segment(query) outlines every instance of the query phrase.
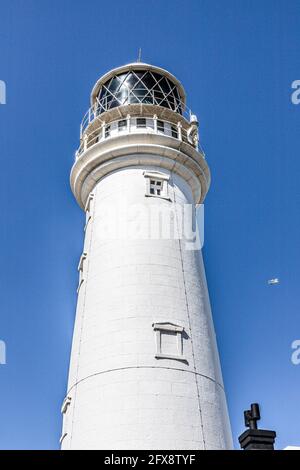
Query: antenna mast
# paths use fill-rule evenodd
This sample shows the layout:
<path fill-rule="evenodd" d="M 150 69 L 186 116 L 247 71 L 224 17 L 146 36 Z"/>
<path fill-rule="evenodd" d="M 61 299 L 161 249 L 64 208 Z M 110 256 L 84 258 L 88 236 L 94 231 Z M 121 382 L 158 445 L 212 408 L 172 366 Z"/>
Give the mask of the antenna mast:
<path fill-rule="evenodd" d="M 142 48 L 140 47 L 138 51 L 138 57 L 137 62 L 141 62 Z"/>

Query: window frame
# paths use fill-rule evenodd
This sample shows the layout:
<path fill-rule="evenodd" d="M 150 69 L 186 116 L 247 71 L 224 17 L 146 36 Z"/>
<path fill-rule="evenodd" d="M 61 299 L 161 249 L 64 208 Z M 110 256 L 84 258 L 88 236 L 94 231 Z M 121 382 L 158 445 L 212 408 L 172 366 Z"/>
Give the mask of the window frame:
<path fill-rule="evenodd" d="M 105 139 L 111 136 L 111 125 L 109 124 L 105 126 L 104 135 L 104 137 Z"/>
<path fill-rule="evenodd" d="M 169 193 L 169 189 L 170 175 L 156 171 L 144 171 L 143 174 L 145 179 L 146 185 L 145 196 L 147 197 L 151 197 L 164 199 L 170 201 L 171 201 L 171 199 Z M 151 192 L 151 182 L 152 180 L 156 182 L 161 182 L 161 192 L 160 194 L 156 194 Z"/>
<path fill-rule="evenodd" d="M 164 181 L 160 179 L 156 178 L 152 178 L 150 177 L 149 187 L 149 191 L 152 196 L 161 196 L 163 192 L 164 188 Z"/>
<path fill-rule="evenodd" d="M 145 129 L 147 126 L 147 119 L 143 117 L 140 117 L 136 118 L 136 128 L 139 129 Z M 140 122 L 143 121 L 143 123 Z"/>
<path fill-rule="evenodd" d="M 92 217 L 91 212 L 92 214 L 92 209 L 94 198 L 94 193 L 90 193 L 87 199 L 84 210 L 85 210 L 86 216 L 86 223 L 85 221 L 84 231 L 86 231 L 88 224 L 90 221 Z"/>
<path fill-rule="evenodd" d="M 70 405 L 72 400 L 71 396 L 66 396 L 63 401 L 61 408 L 61 412 L 62 414 L 66 414 L 67 411 Z"/>
<path fill-rule="evenodd" d="M 165 122 L 159 119 L 157 121 L 157 132 L 160 133 L 165 134 Z"/>
<path fill-rule="evenodd" d="M 183 335 L 185 331 L 184 327 L 171 322 L 156 322 L 152 324 L 153 330 L 155 334 L 155 342 L 156 346 L 155 359 L 170 359 L 177 360 L 188 363 L 186 358 L 183 353 Z M 162 335 L 164 332 L 169 333 L 175 333 L 177 350 L 178 354 L 174 354 L 164 353 L 162 350 Z"/>
<path fill-rule="evenodd" d="M 178 139 L 178 128 L 174 125 L 171 124 L 171 136 L 174 138 Z"/>
<path fill-rule="evenodd" d="M 77 294 L 78 294 L 82 285 L 84 281 L 84 267 L 85 261 L 87 258 L 87 252 L 83 252 L 80 258 L 78 266 L 79 278 L 79 280 L 77 290 Z"/>
<path fill-rule="evenodd" d="M 127 128 L 128 124 L 127 119 L 123 119 L 118 121 L 118 132 L 123 132 L 127 130 Z M 122 122 L 122 126 L 121 124 Z"/>

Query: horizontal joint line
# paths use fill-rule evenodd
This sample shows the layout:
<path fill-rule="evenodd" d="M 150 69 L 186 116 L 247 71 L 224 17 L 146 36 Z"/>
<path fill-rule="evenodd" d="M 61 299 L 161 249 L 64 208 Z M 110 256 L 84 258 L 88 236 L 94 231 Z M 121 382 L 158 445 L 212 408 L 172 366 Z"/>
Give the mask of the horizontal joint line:
<path fill-rule="evenodd" d="M 132 369 L 164 369 L 180 371 L 193 374 L 198 376 L 203 377 L 215 383 L 219 386 L 224 390 L 224 389 L 223 385 L 218 382 L 210 377 L 200 373 L 194 371 L 190 371 L 185 369 L 172 367 L 158 366 L 126 366 L 128 367 L 124 367 L 118 368 L 105 370 L 100 372 L 97 372 L 81 379 L 71 386 L 67 393 L 68 394 L 70 393 L 72 389 L 82 382 L 92 377 L 106 373 L 118 371 Z"/>

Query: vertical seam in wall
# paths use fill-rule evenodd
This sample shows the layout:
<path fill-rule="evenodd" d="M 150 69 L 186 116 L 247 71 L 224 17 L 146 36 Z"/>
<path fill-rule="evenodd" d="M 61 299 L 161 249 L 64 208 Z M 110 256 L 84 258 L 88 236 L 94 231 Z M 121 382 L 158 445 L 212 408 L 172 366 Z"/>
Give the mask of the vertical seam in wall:
<path fill-rule="evenodd" d="M 93 235 L 94 225 L 94 218 L 96 199 L 97 187 L 95 187 L 94 190 L 93 208 L 91 220 L 90 219 L 91 227 L 91 231 L 89 243 L 87 253 L 87 261 L 86 276 L 84 284 L 84 294 L 82 307 L 81 324 L 79 341 L 78 354 L 76 373 L 76 383 L 78 382 L 78 378 L 80 358 L 81 350 L 82 338 L 83 326 L 85 315 L 85 306 L 87 286 L 87 282 L 89 270 L 90 260 L 90 254 Z M 72 418 L 71 431 L 70 442 L 70 446 L 71 446 L 73 435 L 74 420 L 76 404 L 77 388 L 75 386 L 74 397 L 74 402 Z"/>
<path fill-rule="evenodd" d="M 193 345 L 192 329 L 190 316 L 188 300 L 186 286 L 185 273 L 183 259 L 182 248 L 181 237 L 180 239 L 181 234 L 179 234 L 178 239 L 180 255 L 181 264 L 183 279 L 184 290 L 185 298 L 186 308 L 188 319 L 190 334 L 191 345 L 193 361 L 193 365 L 195 381 L 197 393 L 200 424 L 202 432 L 203 444 L 204 450 L 206 450 L 206 443 L 205 441 L 204 430 L 202 412 L 201 407 L 199 387 L 197 377 L 197 373 L 195 360 L 194 343 Z M 173 182 L 173 193 L 175 208 L 176 219 L 177 229 L 178 231 L 178 217 L 176 205 L 176 201 L 175 186 Z M 182 227 L 183 229 L 183 224 Z"/>

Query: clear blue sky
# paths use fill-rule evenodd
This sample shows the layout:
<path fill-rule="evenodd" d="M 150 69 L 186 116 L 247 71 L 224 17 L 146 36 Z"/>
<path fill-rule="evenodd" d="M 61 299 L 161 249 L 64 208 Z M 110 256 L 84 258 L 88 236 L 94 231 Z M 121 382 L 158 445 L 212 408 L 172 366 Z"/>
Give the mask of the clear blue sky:
<path fill-rule="evenodd" d="M 300 367 L 291 363 L 291 341 L 300 338 L 300 257 L 299 253 L 300 159 L 300 107 L 291 104 L 291 82 L 300 78 L 300 2 L 295 0 L 162 0 L 158 1 L 28 0 L 0 0 L 0 79 L 7 83 L 7 105 L 0 106 L 1 276 L 0 338 L 7 343 L 7 365 L 0 367 L 0 447 L 4 449 L 57 449 L 61 426 L 60 407 L 65 391 L 76 298 L 77 264 L 82 248 L 84 216 L 76 204 L 69 187 L 69 173 L 78 141 L 80 120 L 88 107 L 90 90 L 99 76 L 115 66 L 135 60 L 139 46 L 143 48 L 143 60 L 168 69 L 180 79 L 186 88 L 189 104 L 200 119 L 201 140 L 212 172 L 212 185 L 206 201 L 206 239 L 204 254 L 234 438 L 243 431 L 243 410 L 253 401 L 261 403 L 262 427 L 277 430 L 277 448 L 300 443 L 299 395 Z M 280 285 L 269 287 L 266 280 L 272 277 L 280 277 Z"/>

